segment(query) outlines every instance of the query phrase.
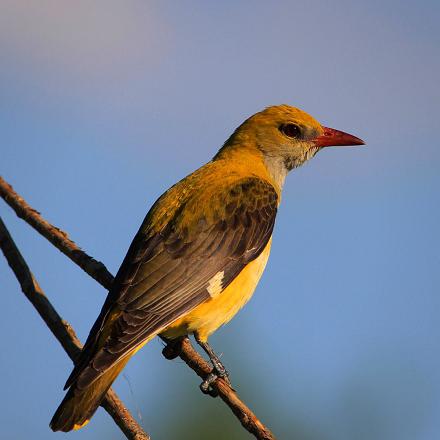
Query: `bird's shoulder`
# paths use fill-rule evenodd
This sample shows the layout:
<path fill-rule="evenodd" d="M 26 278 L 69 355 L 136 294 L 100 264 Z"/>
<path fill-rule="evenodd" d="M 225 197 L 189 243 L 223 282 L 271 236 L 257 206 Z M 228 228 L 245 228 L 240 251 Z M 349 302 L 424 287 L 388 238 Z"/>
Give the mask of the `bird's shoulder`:
<path fill-rule="evenodd" d="M 213 161 L 205 165 L 183 179 L 166 191 L 155 203 L 146 217 L 140 230 L 148 235 L 158 233 L 164 230 L 171 222 L 176 228 L 188 230 L 199 230 L 201 222 L 208 225 L 227 219 L 244 210 L 252 211 L 263 206 L 278 206 L 279 196 L 277 191 L 264 174 L 250 164 L 244 166 L 240 163 L 231 164 L 226 161 Z"/>

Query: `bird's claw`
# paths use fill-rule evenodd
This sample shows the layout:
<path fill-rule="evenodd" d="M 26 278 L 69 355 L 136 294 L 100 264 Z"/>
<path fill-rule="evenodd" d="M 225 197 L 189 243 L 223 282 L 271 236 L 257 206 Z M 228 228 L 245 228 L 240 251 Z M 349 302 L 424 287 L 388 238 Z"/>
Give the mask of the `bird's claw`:
<path fill-rule="evenodd" d="M 166 343 L 166 344 L 162 351 L 163 356 L 167 359 L 170 360 L 177 358 L 181 354 L 182 350 L 183 343 L 186 337 L 171 340 L 163 338 Z"/>
<path fill-rule="evenodd" d="M 196 341 L 203 349 L 208 355 L 212 364 L 213 368 L 206 378 L 199 387 L 204 394 L 208 394 L 214 397 L 218 396 L 218 392 L 211 385 L 219 378 L 223 379 L 232 389 L 232 386 L 229 377 L 229 373 L 221 362 L 219 356 L 217 356 L 213 350 L 207 342 L 201 339 L 198 333 L 194 331 L 194 334 Z"/>
<path fill-rule="evenodd" d="M 212 371 L 200 385 L 201 391 L 205 394 L 210 395 L 213 397 L 218 397 L 218 392 L 211 385 L 219 378 L 223 379 L 231 388 L 232 386 L 229 377 L 229 373 L 222 364 L 218 360 L 217 362 L 213 361 L 214 367 Z"/>
<path fill-rule="evenodd" d="M 206 378 L 200 385 L 200 389 L 203 393 L 211 396 L 212 397 L 217 397 L 218 393 L 216 389 L 212 388 L 211 384 L 216 381 L 218 377 L 215 373 L 211 372 Z"/>

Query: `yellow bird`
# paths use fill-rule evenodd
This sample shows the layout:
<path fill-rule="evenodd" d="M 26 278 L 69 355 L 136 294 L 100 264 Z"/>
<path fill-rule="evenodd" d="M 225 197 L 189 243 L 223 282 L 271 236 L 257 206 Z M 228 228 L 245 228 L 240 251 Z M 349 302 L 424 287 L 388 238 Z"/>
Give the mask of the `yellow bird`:
<path fill-rule="evenodd" d="M 134 353 L 158 334 L 172 340 L 191 334 L 212 360 L 213 372 L 201 386 L 203 392 L 210 392 L 210 384 L 218 376 L 227 377 L 227 372 L 207 342 L 209 335 L 232 318 L 251 297 L 266 265 L 270 251 L 272 232 L 285 178 L 289 171 L 302 165 L 324 147 L 328 146 L 365 144 L 358 138 L 340 131 L 324 127 L 302 110 L 286 105 L 270 107 L 252 116 L 239 126 L 212 160 L 167 190 L 152 206 L 135 237 L 119 270 L 100 313 L 91 330 L 81 355 L 66 383 L 67 393 L 52 419 L 50 426 L 55 431 L 68 431 L 81 428 L 90 420 L 112 383 Z"/>

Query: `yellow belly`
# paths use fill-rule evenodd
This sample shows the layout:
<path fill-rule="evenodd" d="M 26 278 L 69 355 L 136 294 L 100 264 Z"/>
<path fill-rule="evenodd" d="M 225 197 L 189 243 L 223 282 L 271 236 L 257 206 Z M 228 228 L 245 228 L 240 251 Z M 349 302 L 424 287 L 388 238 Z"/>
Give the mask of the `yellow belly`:
<path fill-rule="evenodd" d="M 222 325 L 228 322 L 247 302 L 251 297 L 258 283 L 266 265 L 269 256 L 271 244 L 271 239 L 259 257 L 247 265 L 227 288 L 214 297 L 209 299 L 198 306 L 184 316 L 175 321 L 162 332 L 164 336 L 171 339 L 197 331 L 201 339 L 206 341 L 209 335 Z"/>

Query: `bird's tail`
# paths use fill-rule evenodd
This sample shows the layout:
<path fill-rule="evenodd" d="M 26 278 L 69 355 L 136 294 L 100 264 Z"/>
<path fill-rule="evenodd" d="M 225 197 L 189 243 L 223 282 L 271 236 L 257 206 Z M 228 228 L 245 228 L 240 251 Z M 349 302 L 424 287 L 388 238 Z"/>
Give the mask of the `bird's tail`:
<path fill-rule="evenodd" d="M 75 383 L 70 387 L 65 397 L 56 411 L 49 425 L 53 431 L 62 431 L 66 432 L 79 429 L 86 425 L 97 409 L 114 380 L 129 360 L 130 356 L 126 356 L 117 363 L 84 389 L 79 390 Z"/>

